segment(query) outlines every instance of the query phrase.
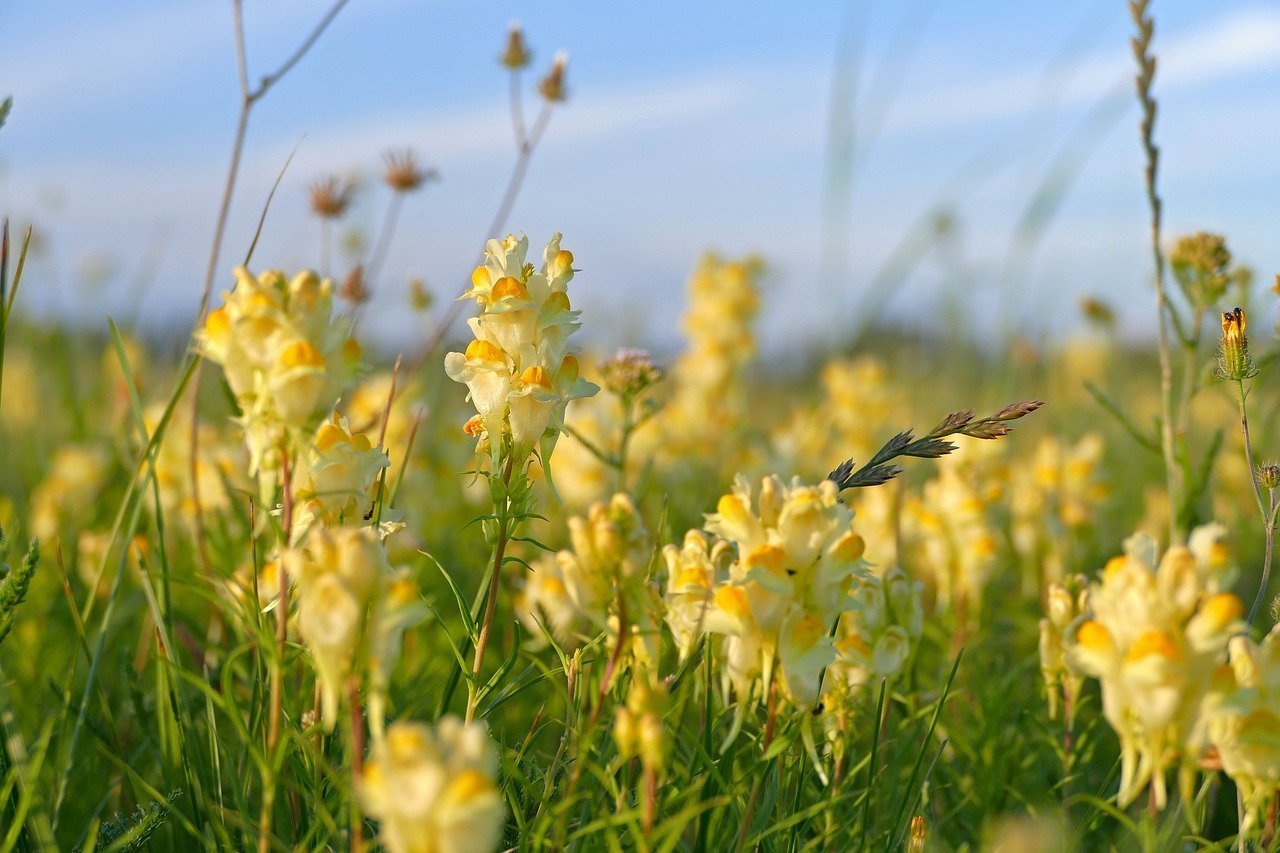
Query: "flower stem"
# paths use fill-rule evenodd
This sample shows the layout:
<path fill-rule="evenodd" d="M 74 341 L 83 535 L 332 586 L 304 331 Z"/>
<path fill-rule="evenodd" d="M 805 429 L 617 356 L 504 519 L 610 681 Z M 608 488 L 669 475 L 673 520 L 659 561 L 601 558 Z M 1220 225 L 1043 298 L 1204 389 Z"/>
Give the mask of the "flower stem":
<path fill-rule="evenodd" d="M 472 670 L 472 682 L 470 686 L 465 720 L 468 724 L 473 720 L 479 696 L 476 682 L 482 669 L 492 627 L 500 585 L 501 571 L 511 531 L 509 514 L 510 500 L 509 490 L 513 466 L 513 457 L 508 454 L 502 476 L 503 494 L 496 509 L 498 516 L 498 533 L 483 618 L 477 638 Z"/>

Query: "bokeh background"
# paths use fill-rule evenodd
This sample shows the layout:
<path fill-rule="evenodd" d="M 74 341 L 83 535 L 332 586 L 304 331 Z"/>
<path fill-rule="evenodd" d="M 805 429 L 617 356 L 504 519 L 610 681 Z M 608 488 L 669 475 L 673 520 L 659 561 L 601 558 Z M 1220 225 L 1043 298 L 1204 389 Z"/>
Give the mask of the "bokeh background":
<path fill-rule="evenodd" d="M 538 243 L 560 229 L 584 273 L 574 284 L 591 340 L 674 346 L 687 272 L 702 249 L 760 253 L 769 263 L 763 344 L 772 353 L 839 344 L 857 328 L 880 321 L 927 328 L 959 318 L 978 335 L 1069 334 L 1079 323 L 1076 305 L 1085 293 L 1107 297 L 1131 336 L 1151 334 L 1150 260 L 1128 42 L 1131 26 L 1124 3 L 886 2 L 584 4 L 352 0 L 308 56 L 254 109 L 222 266 L 243 255 L 272 182 L 293 148 L 299 147 L 267 222 L 255 263 L 288 268 L 317 265 L 321 232 L 307 208 L 307 186 L 325 174 L 364 176 L 364 189 L 343 228 L 372 239 L 386 201 L 377 179 L 384 150 L 411 145 L 443 179 L 409 199 L 376 296 L 362 322 L 392 349 L 422 337 L 421 320 L 403 309 L 409 279 L 422 276 L 443 303 L 459 291 L 496 207 L 514 156 L 505 72 L 496 62 L 509 20 L 523 22 L 540 74 L 557 48 L 569 51 L 571 98 L 552 120 L 509 224 Z M 36 225 L 39 243 L 23 305 L 32 313 L 102 328 L 105 313 L 137 318 L 143 330 L 185 332 L 194 317 L 234 129 L 238 99 L 230 2 L 223 0 L 131 0 L 127 2 L 8 0 L 0 5 L 0 95 L 14 95 L 14 113 L 0 135 L 0 210 Z M 1279 183 L 1280 8 L 1272 3 L 1188 2 L 1157 4 L 1162 187 L 1169 235 L 1204 228 L 1229 234 L 1236 256 L 1265 275 L 1280 267 L 1274 192 Z M 250 78 L 272 71 L 328 6 L 313 0 L 246 0 Z"/>

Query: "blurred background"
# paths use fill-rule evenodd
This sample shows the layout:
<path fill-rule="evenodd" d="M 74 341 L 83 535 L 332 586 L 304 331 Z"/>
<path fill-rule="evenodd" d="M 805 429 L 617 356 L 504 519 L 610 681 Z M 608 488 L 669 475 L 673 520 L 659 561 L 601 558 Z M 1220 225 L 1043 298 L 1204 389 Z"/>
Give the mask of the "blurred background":
<path fill-rule="evenodd" d="M 882 321 L 926 330 L 951 321 L 984 336 L 1068 334 L 1079 325 L 1080 298 L 1100 294 L 1118 310 L 1121 329 L 1136 337 L 1151 334 L 1150 254 L 1128 42 L 1132 26 L 1122 0 L 1070 4 L 887 2 L 589 4 L 351 0 L 307 56 L 254 108 L 215 292 L 230 283 L 229 269 L 245 254 L 272 183 L 296 145 L 255 255 L 254 266 L 319 266 L 321 227 L 308 208 L 308 188 L 329 173 L 361 181 L 353 206 L 335 234 L 331 273 L 340 278 L 375 234 L 387 205 L 381 158 L 387 149 L 411 147 L 441 178 L 407 200 L 365 324 L 391 351 L 423 337 L 422 319 L 404 308 L 411 278 L 423 278 L 442 308 L 459 292 L 497 207 L 515 156 L 505 70 L 497 63 L 509 21 L 520 20 L 536 56 L 525 80 L 531 88 L 560 48 L 569 52 L 569 100 L 555 111 L 507 226 L 539 244 L 559 229 L 583 272 L 574 285 L 587 340 L 674 348 L 687 274 L 702 250 L 761 254 L 770 268 L 761 334 L 767 353 L 839 346 L 860 328 Z M 194 318 L 234 133 L 239 101 L 230 0 L 133 0 L 115 3 L 8 0 L 0 5 L 0 96 L 14 95 L 13 113 L 0 135 L 0 210 L 37 228 L 36 250 L 23 303 L 28 313 L 102 328 L 106 312 L 137 321 L 144 332 L 185 334 Z M 1276 95 L 1280 90 L 1280 5 L 1189 1 L 1156 3 L 1162 189 L 1168 235 L 1203 229 L 1226 233 L 1239 260 L 1258 269 L 1263 286 L 1280 265 L 1274 192 L 1280 181 Z M 274 70 L 329 6 L 314 0 L 246 0 L 245 19 L 250 80 Z"/>

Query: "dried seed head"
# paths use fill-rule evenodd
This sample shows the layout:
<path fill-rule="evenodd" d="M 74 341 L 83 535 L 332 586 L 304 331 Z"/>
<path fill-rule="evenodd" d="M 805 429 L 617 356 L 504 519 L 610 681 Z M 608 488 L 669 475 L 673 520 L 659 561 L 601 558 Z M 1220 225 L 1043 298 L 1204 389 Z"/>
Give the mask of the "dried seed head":
<path fill-rule="evenodd" d="M 1083 316 L 1089 324 L 1103 331 L 1108 331 L 1114 328 L 1116 323 L 1116 316 L 1114 310 L 1108 303 L 1094 296 L 1086 296 L 1080 302 L 1080 309 Z"/>
<path fill-rule="evenodd" d="M 1254 372 L 1251 357 L 1248 350 L 1245 314 L 1239 306 L 1232 310 L 1222 314 L 1222 332 L 1220 360 L 1220 371 L 1223 377 L 1233 381 L 1241 381 L 1250 377 Z"/>
<path fill-rule="evenodd" d="M 384 155 L 385 169 L 383 177 L 385 182 L 395 193 L 408 193 L 417 190 L 424 184 L 438 179 L 438 173 L 433 169 L 423 169 L 419 167 L 416 152 L 407 148 L 399 151 L 389 151 Z"/>
<path fill-rule="evenodd" d="M 414 311 L 421 313 L 428 311 L 431 307 L 434 301 L 434 296 L 426 287 L 425 283 L 422 279 L 416 278 L 410 281 L 409 301 Z"/>
<path fill-rule="evenodd" d="M 325 219 L 336 219 L 342 217 L 349 207 L 354 193 L 354 185 L 349 181 L 341 181 L 336 177 L 331 176 L 316 181 L 310 188 L 310 205 L 313 212 L 318 216 Z"/>
<path fill-rule="evenodd" d="M 1199 232 L 1178 239 L 1170 253 L 1170 265 L 1175 278 L 1188 297 L 1195 303 L 1202 305 L 1211 305 L 1223 297 L 1232 276 L 1231 265 L 1232 257 L 1223 236 L 1206 232 Z"/>
<path fill-rule="evenodd" d="M 539 83 L 539 93 L 549 102 L 556 103 L 564 101 L 567 96 L 567 91 L 565 79 L 568 57 L 566 52 L 560 50 L 554 57 L 552 67 Z"/>
<path fill-rule="evenodd" d="M 372 294 L 366 282 L 362 265 L 356 265 L 348 274 L 343 281 L 339 289 L 339 296 L 354 306 L 366 303 Z"/>
<path fill-rule="evenodd" d="M 1265 488 L 1270 490 L 1280 487 L 1280 463 L 1270 461 L 1258 467 L 1258 476 L 1260 484 Z"/>
<path fill-rule="evenodd" d="M 506 47 L 499 59 L 500 64 L 513 71 L 520 69 L 528 65 L 532 56 L 525 43 L 521 25 L 513 20 L 509 27 Z"/>
<path fill-rule="evenodd" d="M 655 364 L 647 351 L 639 349 L 620 348 L 614 356 L 600 363 L 599 368 L 604 386 L 612 393 L 625 399 L 634 398 L 658 382 L 663 376 L 663 370 Z"/>

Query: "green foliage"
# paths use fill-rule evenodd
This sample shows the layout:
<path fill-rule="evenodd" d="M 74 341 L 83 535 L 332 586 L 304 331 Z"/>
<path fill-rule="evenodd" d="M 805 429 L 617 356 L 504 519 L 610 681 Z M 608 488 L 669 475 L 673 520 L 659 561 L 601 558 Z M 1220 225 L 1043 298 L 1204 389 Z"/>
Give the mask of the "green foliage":
<path fill-rule="evenodd" d="M 7 560 L 10 548 L 10 541 L 0 528 L 0 643 L 7 637 L 12 627 L 18 606 L 25 600 L 39 562 L 39 550 L 37 541 L 31 541 L 23 558 L 16 568 L 11 568 Z"/>

